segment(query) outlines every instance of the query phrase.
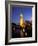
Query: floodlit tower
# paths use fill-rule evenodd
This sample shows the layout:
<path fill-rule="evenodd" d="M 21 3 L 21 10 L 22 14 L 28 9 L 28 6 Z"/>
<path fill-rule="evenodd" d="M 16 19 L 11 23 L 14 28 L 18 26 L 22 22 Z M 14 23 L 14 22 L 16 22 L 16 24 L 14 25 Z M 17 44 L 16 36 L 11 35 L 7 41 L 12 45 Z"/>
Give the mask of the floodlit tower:
<path fill-rule="evenodd" d="M 23 27 L 24 27 L 24 23 L 23 14 L 21 12 L 20 17 L 20 24 L 21 28 L 22 28 L 20 32 L 22 38 L 23 36 L 24 38 L 24 33 L 23 32 L 25 31 Z"/>
<path fill-rule="evenodd" d="M 24 22 L 23 15 L 21 12 L 20 17 L 20 26 L 23 27 L 24 26 Z"/>

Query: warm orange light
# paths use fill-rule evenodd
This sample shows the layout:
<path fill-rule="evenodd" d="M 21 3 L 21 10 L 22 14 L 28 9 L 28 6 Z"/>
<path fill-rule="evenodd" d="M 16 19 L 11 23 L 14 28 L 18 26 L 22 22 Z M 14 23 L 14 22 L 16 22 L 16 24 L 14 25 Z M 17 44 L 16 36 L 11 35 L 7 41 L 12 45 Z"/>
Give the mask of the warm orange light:
<path fill-rule="evenodd" d="M 22 13 L 20 16 L 20 26 L 23 27 L 24 27 L 24 21 Z"/>

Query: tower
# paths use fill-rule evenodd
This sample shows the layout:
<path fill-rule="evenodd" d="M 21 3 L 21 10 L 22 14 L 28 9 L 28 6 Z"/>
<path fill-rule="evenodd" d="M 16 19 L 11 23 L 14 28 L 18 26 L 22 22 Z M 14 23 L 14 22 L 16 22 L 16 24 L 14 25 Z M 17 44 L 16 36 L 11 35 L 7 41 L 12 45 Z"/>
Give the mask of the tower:
<path fill-rule="evenodd" d="M 25 31 L 23 27 L 24 27 L 24 23 L 23 14 L 21 12 L 20 17 L 20 24 L 21 28 L 22 28 L 20 32 L 22 38 L 23 36 L 24 38 L 24 34 L 23 31 Z"/>
<path fill-rule="evenodd" d="M 24 23 L 23 14 L 21 12 L 20 17 L 20 26 L 23 27 L 24 27 Z"/>

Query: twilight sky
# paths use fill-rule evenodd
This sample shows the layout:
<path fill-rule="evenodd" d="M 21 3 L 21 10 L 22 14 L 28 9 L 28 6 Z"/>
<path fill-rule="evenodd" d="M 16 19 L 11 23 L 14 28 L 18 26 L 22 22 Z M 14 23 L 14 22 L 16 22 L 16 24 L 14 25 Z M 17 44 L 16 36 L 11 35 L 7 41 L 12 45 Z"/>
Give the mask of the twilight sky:
<path fill-rule="evenodd" d="M 11 7 L 11 11 L 10 18 L 11 23 L 17 23 L 15 24 L 19 23 L 20 18 L 20 14 L 24 14 L 23 15 L 24 20 L 26 20 L 30 21 L 32 16 L 32 7 L 27 6 L 23 7 L 19 6 L 20 7 L 16 6 L 12 6 L 14 7 Z"/>

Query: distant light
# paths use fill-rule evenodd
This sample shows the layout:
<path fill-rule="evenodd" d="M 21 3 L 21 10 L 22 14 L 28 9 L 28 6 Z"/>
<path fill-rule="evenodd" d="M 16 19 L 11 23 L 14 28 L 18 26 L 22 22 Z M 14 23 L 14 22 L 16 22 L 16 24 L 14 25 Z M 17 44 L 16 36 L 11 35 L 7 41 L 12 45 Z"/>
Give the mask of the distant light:
<path fill-rule="evenodd" d="M 23 32 L 25 32 L 25 29 L 23 29 Z"/>

